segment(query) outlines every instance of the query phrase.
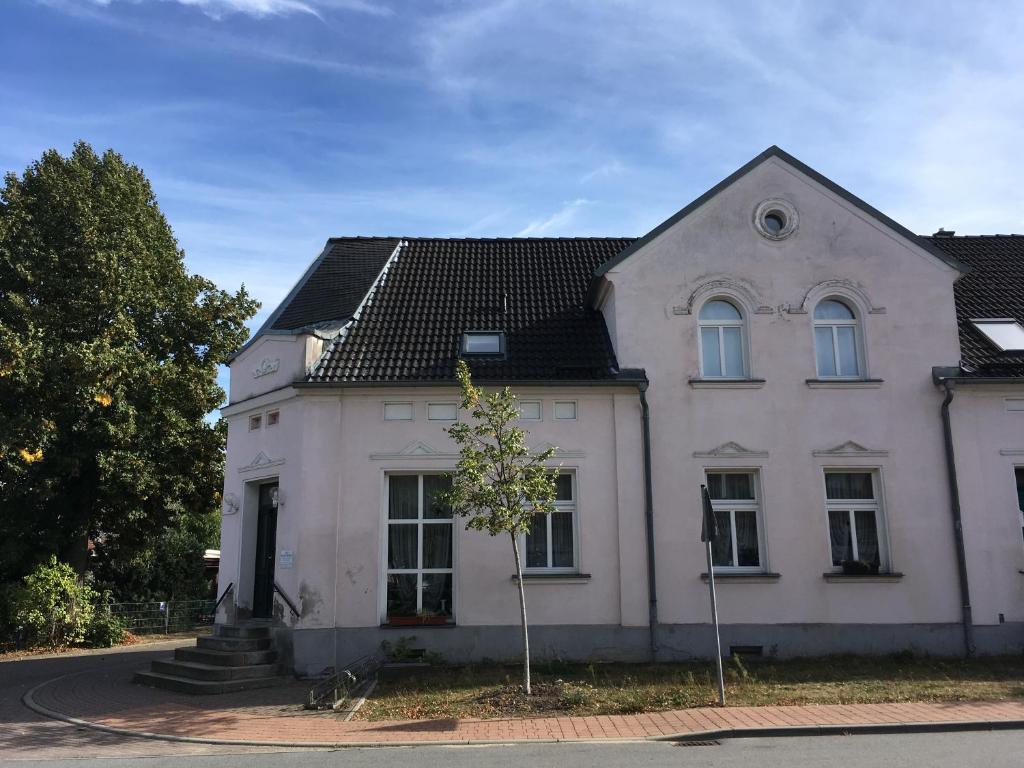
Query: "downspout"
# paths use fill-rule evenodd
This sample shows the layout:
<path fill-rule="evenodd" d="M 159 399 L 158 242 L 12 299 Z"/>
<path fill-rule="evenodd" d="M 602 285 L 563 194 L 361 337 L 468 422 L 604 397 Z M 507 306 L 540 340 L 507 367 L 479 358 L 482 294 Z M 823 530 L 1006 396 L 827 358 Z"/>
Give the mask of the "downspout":
<path fill-rule="evenodd" d="M 651 659 L 656 661 L 658 648 L 656 636 L 656 630 L 658 622 L 657 608 L 654 533 L 653 494 L 651 460 L 650 419 L 648 402 L 646 397 L 647 381 L 637 385 L 640 400 L 642 429 L 645 509 L 645 520 L 647 551 L 647 573 L 649 604 L 649 638 Z"/>
<path fill-rule="evenodd" d="M 961 509 L 949 408 L 954 396 L 955 381 L 946 378 L 943 382 L 945 396 L 941 408 L 944 436 L 945 453 L 953 523 L 953 528 L 956 547 L 961 605 L 961 619 L 964 637 L 965 657 L 972 657 L 975 651 L 972 611 L 970 599 L 968 574 L 966 564 L 966 554 L 963 533 Z"/>

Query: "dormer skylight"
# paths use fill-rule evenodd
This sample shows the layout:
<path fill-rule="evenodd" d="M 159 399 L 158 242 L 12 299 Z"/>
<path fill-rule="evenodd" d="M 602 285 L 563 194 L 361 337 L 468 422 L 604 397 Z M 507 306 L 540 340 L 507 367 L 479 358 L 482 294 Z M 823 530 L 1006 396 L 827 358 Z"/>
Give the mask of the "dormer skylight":
<path fill-rule="evenodd" d="M 990 319 L 971 319 L 972 324 L 994 345 L 1001 351 L 1024 351 L 1024 327 L 1013 318 L 994 318 Z"/>
<path fill-rule="evenodd" d="M 466 331 L 463 335 L 461 352 L 465 356 L 494 356 L 503 355 L 505 351 L 505 344 L 504 333 L 497 331 Z"/>

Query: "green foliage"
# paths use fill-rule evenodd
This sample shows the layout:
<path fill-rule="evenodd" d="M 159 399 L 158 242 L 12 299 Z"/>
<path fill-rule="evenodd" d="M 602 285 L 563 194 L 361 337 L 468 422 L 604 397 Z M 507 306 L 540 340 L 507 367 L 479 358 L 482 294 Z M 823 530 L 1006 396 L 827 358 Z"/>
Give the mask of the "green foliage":
<path fill-rule="evenodd" d="M 532 455 L 527 446 L 527 431 L 515 425 L 519 416 L 515 396 L 508 387 L 488 394 L 473 385 L 469 368 L 465 361 L 459 361 L 456 372 L 461 388 L 461 408 L 469 412 L 469 420 L 456 423 L 445 430 L 460 447 L 460 458 L 452 478 L 452 487 L 439 495 L 442 503 L 449 505 L 455 514 L 467 518 L 466 528 L 484 531 L 494 536 L 504 533 L 510 535 L 518 584 L 523 652 L 523 691 L 531 695 L 530 660 L 526 609 L 518 535 L 528 532 L 535 515 L 554 512 L 557 471 L 545 465 L 557 450 L 553 447 Z"/>
<path fill-rule="evenodd" d="M 84 574 L 89 539 L 111 547 L 116 540 L 120 558 L 145 550 L 161 536 L 168 519 L 217 509 L 223 464 L 224 430 L 204 418 L 224 400 L 216 381 L 217 366 L 247 339 L 244 323 L 259 307 L 243 289 L 231 295 L 208 280 L 188 273 L 173 234 L 142 171 L 110 150 L 99 156 L 80 142 L 68 158 L 51 149 L 19 176 L 8 174 L 0 191 L 0 582 L 18 580 L 42 559 L 54 552 Z"/>
<path fill-rule="evenodd" d="M 93 617 L 86 631 L 85 638 L 86 644 L 92 647 L 110 647 L 120 644 L 124 639 L 127 629 L 126 622 L 113 614 L 111 610 L 112 597 L 109 591 L 105 591 L 100 597 L 96 606 Z"/>
<path fill-rule="evenodd" d="M 23 585 L 16 595 L 15 602 L 17 620 L 26 627 L 29 643 L 34 644 L 44 644 L 55 647 L 80 643 L 85 639 L 87 631 L 94 617 L 94 605 L 97 595 L 91 587 L 80 580 L 71 567 L 51 557 L 49 563 L 38 567 L 24 579 Z"/>
<path fill-rule="evenodd" d="M 515 425 L 519 417 L 515 396 L 508 387 L 487 394 L 473 385 L 469 369 L 464 361 L 459 361 L 457 375 L 462 391 L 461 408 L 469 412 L 470 421 L 462 421 L 447 428 L 447 432 L 460 447 L 460 459 L 452 478 L 452 488 L 442 494 L 443 503 L 449 504 L 455 513 L 468 518 L 467 528 L 485 531 L 493 536 L 507 532 L 514 537 L 529 530 L 534 514 L 547 514 L 554 511 L 556 471 L 545 465 L 554 455 L 555 448 L 551 447 L 537 454 L 531 454 L 526 443 L 527 431 Z"/>
<path fill-rule="evenodd" d="M 218 547 L 220 528 L 220 517 L 217 509 L 195 514 L 177 514 L 170 516 L 152 539 L 145 542 L 127 542 L 120 537 L 98 544 L 91 566 L 98 585 L 113 591 L 118 601 L 137 602 L 160 600 L 195 600 L 209 598 L 211 586 L 204 573 L 204 550 Z"/>

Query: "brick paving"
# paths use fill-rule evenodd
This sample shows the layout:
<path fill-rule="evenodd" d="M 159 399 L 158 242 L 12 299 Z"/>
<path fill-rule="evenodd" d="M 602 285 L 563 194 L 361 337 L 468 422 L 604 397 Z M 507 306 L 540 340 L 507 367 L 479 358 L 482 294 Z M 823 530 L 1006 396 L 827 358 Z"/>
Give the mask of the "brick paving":
<path fill-rule="evenodd" d="M 11 760 L 68 759 L 84 757 L 143 757 L 186 754 L 196 755 L 278 751 L 273 748 L 172 742 L 128 737 L 98 731 L 73 725 L 37 714 L 22 704 L 22 696 L 34 686 L 67 673 L 127 664 L 133 668 L 146 664 L 153 658 L 166 657 L 173 647 L 192 643 L 192 639 L 155 645 L 99 651 L 69 653 L 51 657 L 37 656 L 0 661 L 0 763 Z"/>
<path fill-rule="evenodd" d="M 92 723 L 133 731 L 173 736 L 250 742 L 320 744 L 412 743 L 531 740 L 554 741 L 590 739 L 613 740 L 653 738 L 729 729 L 1012 721 L 1024 722 L 1024 701 L 952 703 L 893 703 L 889 704 L 703 708 L 631 715 L 551 717 L 524 719 L 481 719 L 345 722 L 337 714 L 305 712 L 299 707 L 308 686 L 298 682 L 267 689 L 205 697 L 198 697 L 133 685 L 130 676 L 141 665 L 123 664 L 67 674 L 36 689 L 34 699 L 40 706 Z"/>

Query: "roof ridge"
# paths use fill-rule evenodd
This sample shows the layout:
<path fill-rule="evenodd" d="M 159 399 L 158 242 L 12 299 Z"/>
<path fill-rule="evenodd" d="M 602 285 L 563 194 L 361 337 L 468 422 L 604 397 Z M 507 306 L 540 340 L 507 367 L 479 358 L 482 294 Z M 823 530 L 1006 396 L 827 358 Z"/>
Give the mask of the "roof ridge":
<path fill-rule="evenodd" d="M 508 236 L 486 237 L 443 237 L 421 236 L 377 236 L 348 235 L 344 236 L 331 236 L 327 242 L 362 240 L 372 241 L 385 240 L 444 242 L 515 242 L 534 241 L 538 242 L 565 241 L 595 241 L 636 240 L 638 236 L 568 236 L 546 237 L 522 237 Z"/>
<path fill-rule="evenodd" d="M 932 240 L 959 239 L 976 239 L 1013 238 L 1024 238 L 1024 234 L 1018 233 L 1010 233 L 1006 234 L 998 233 L 993 234 L 952 235 L 923 235 L 922 237 Z"/>

